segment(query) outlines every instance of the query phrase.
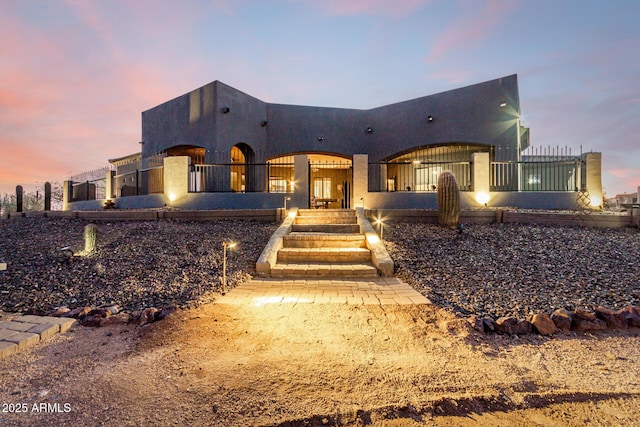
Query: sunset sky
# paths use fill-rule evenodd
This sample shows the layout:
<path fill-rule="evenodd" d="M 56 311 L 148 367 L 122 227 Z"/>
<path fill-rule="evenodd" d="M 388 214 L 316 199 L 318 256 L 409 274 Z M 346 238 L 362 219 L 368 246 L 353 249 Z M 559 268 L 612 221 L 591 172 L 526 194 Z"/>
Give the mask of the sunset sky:
<path fill-rule="evenodd" d="M 640 0 L 626 0 L 285 0 L 0 0 L 0 194 L 13 192 L 19 183 L 29 192 L 46 181 L 59 182 L 75 174 L 109 165 L 107 160 L 140 151 L 141 112 L 217 79 L 266 102 L 366 109 L 427 95 L 518 73 L 523 124 L 531 129 L 531 144 L 536 147 L 570 147 L 574 155 L 582 150 L 603 152 L 603 183 L 608 196 L 637 190 L 640 179 Z"/>

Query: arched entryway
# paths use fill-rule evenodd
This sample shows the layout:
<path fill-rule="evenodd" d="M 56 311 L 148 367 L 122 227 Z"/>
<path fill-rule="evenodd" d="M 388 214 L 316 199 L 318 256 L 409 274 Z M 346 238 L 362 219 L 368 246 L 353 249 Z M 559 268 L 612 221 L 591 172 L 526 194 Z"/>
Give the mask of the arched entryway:
<path fill-rule="evenodd" d="M 252 148 L 247 143 L 238 143 L 231 148 L 230 157 L 231 166 L 230 169 L 230 187 L 232 192 L 251 192 L 255 191 L 256 185 L 255 166 L 255 154 Z"/>

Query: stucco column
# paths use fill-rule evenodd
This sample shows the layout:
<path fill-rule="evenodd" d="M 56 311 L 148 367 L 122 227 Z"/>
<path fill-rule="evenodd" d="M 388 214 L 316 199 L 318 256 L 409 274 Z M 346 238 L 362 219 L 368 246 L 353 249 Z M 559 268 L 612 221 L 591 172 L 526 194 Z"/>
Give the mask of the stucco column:
<path fill-rule="evenodd" d="M 472 173 L 474 196 L 479 205 L 489 204 L 490 198 L 490 158 L 489 153 L 472 153 Z"/>
<path fill-rule="evenodd" d="M 115 197 L 114 196 L 113 187 L 113 183 L 114 171 L 110 170 L 109 169 L 106 173 L 105 188 L 105 199 L 110 200 Z"/>
<path fill-rule="evenodd" d="M 190 158 L 187 156 L 176 156 L 174 157 L 165 157 L 163 161 L 164 196 L 171 202 L 179 199 L 188 194 L 189 172 L 189 164 Z"/>
<path fill-rule="evenodd" d="M 592 153 L 583 154 L 585 163 L 586 173 L 586 188 L 589 193 L 590 200 L 592 207 L 601 207 L 603 203 L 602 176 L 601 169 L 602 157 L 602 153 Z"/>
<path fill-rule="evenodd" d="M 71 200 L 72 194 L 72 181 L 63 181 L 63 185 L 62 187 L 63 193 L 62 210 L 65 211 L 69 210 L 69 204 Z"/>
<path fill-rule="evenodd" d="M 290 207 L 295 207 L 305 209 L 309 207 L 310 198 L 309 191 L 309 160 L 308 155 L 294 155 L 294 191 L 289 204 L 287 205 Z"/>
<path fill-rule="evenodd" d="M 368 192 L 368 155 L 364 154 L 354 154 L 352 162 L 353 172 L 353 207 L 358 207 L 362 206 L 361 199 L 364 199 L 364 203 L 366 207 Z"/>

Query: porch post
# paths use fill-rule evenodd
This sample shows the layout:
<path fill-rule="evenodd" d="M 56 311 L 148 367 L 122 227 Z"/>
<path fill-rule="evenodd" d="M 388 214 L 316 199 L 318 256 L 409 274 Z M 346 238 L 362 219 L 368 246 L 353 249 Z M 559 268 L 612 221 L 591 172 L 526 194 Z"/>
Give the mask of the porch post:
<path fill-rule="evenodd" d="M 164 195 L 170 203 L 179 199 L 188 194 L 189 188 L 189 166 L 190 158 L 187 156 L 174 156 L 172 157 L 165 157 L 163 160 Z"/>
<path fill-rule="evenodd" d="M 65 180 L 67 181 L 63 181 L 63 185 L 62 189 L 63 191 L 63 195 L 62 210 L 65 211 L 69 210 L 69 204 L 71 200 L 72 194 L 72 187 L 73 181 Z"/>
<path fill-rule="evenodd" d="M 294 191 L 288 206 L 291 207 L 295 207 L 305 209 L 309 207 L 310 198 L 309 191 L 309 160 L 308 155 L 303 154 L 294 156 Z"/>
<path fill-rule="evenodd" d="M 475 201 L 480 205 L 488 204 L 490 197 L 490 162 L 489 153 L 476 152 L 472 154 L 472 181 Z"/>
<path fill-rule="evenodd" d="M 106 172 L 105 191 L 105 199 L 109 200 L 113 199 L 115 195 L 113 191 L 113 179 L 115 171 L 109 170 Z"/>
<path fill-rule="evenodd" d="M 597 152 L 588 153 L 584 154 L 583 153 L 586 171 L 586 188 L 589 193 L 590 201 L 592 207 L 603 207 L 603 201 L 602 178 L 601 168 L 602 154 Z"/>
<path fill-rule="evenodd" d="M 352 162 L 353 170 L 353 208 L 361 207 L 361 199 L 363 199 L 366 207 L 368 192 L 368 154 L 354 154 Z"/>

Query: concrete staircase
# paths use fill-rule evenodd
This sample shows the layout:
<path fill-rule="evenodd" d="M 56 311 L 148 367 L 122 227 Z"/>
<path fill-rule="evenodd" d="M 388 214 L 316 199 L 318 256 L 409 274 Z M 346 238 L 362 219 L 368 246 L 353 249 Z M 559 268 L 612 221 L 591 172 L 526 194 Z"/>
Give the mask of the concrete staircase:
<path fill-rule="evenodd" d="M 378 272 L 372 261 L 371 252 L 367 247 L 364 234 L 361 234 L 355 211 L 344 209 L 328 210 L 300 209 L 291 228 L 291 232 L 283 237 L 283 247 L 278 250 L 276 264 L 271 267 L 271 276 L 287 278 L 372 278 L 378 276 Z"/>

